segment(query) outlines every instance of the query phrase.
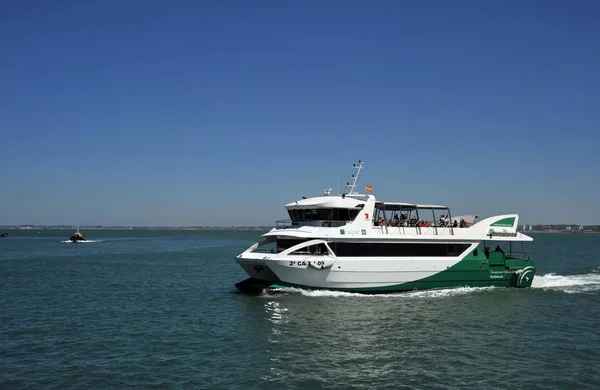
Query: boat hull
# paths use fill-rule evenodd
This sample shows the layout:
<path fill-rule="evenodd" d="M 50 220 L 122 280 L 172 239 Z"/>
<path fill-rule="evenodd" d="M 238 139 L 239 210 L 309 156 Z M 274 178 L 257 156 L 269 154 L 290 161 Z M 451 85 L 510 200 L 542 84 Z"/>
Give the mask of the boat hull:
<path fill-rule="evenodd" d="M 491 261 L 482 252 L 477 255 L 472 253 L 462 258 L 400 258 L 388 259 L 374 258 L 370 259 L 342 258 L 330 258 L 326 256 L 312 256 L 293 260 L 288 255 L 286 259 L 266 259 L 236 258 L 239 264 L 257 284 L 279 287 L 283 286 L 353 292 L 378 293 L 461 287 L 530 287 L 535 275 L 535 266 L 532 260 L 504 258 L 500 261 Z M 327 264 L 328 259 L 333 260 L 332 265 L 327 268 L 313 265 L 321 263 Z"/>

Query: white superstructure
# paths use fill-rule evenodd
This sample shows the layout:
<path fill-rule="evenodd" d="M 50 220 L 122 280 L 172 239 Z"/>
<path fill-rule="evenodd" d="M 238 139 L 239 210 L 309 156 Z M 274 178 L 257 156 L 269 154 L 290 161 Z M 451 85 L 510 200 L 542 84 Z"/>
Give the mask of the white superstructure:
<path fill-rule="evenodd" d="M 513 243 L 531 241 L 533 239 L 517 231 L 518 214 L 499 215 L 478 221 L 478 215 L 452 216 L 447 206 L 378 201 L 372 194 L 356 193 L 357 179 L 363 164 L 360 160 L 344 194 L 334 196 L 329 189 L 321 196 L 297 200 L 285 205 L 291 219 L 277 222 L 275 228 L 263 235 L 264 240 L 250 247 L 235 259 L 252 278 L 268 283 L 330 289 L 377 291 L 388 288 L 394 290 L 409 288 L 416 282 L 436 283 L 429 281 L 433 276 L 450 269 L 468 257 L 482 263 L 488 277 L 493 267 L 486 244 L 495 245 L 508 242 L 510 246 L 504 259 L 504 269 L 511 259 L 525 259 L 525 254 L 511 250 Z M 471 267 L 476 264 L 463 262 Z M 470 268 L 466 271 L 482 271 Z"/>

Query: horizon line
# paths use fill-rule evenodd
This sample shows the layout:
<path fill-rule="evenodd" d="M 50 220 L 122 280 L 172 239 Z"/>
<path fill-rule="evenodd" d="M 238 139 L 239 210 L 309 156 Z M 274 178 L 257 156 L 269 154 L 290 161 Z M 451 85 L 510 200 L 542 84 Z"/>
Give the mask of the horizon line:
<path fill-rule="evenodd" d="M 9 225 L 0 225 L 0 228 L 70 228 L 130 228 L 128 229 L 135 228 L 215 228 L 219 227 L 224 228 L 230 227 L 241 228 L 273 228 L 275 225 L 91 225 L 86 225 L 44 224 L 11 224 Z M 519 224 L 518 226 L 526 227 L 527 226 L 546 226 L 550 227 L 555 226 L 559 226 L 598 227 L 600 224 L 561 223 L 530 223 L 526 224 Z"/>

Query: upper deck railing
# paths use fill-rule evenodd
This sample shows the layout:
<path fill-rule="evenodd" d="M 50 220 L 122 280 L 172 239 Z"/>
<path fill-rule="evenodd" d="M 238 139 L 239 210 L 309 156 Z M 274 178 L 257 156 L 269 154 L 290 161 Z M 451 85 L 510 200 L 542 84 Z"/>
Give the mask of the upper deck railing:
<path fill-rule="evenodd" d="M 389 235 L 411 235 L 434 236 L 438 235 L 443 236 L 454 236 L 456 231 L 468 228 L 467 226 L 459 227 L 444 225 L 437 223 L 431 223 L 429 226 L 417 224 L 407 224 L 406 226 L 382 225 L 372 225 L 371 227 L 375 233 Z M 276 221 L 276 229 L 292 229 L 305 226 L 318 227 L 340 227 L 352 223 L 352 221 L 311 220 L 295 220 L 288 219 Z M 487 234 L 490 237 L 517 237 L 518 233 L 506 232 L 492 232 Z"/>
<path fill-rule="evenodd" d="M 424 235 L 428 236 L 433 235 L 454 235 L 454 230 L 459 228 L 448 227 L 426 226 L 373 226 L 374 231 L 382 234 L 401 235 Z"/>
<path fill-rule="evenodd" d="M 372 229 L 382 234 L 418 235 L 454 235 L 454 228 L 451 226 L 442 227 L 433 225 L 434 226 L 382 226 L 372 225 Z M 339 227 L 353 222 L 349 221 L 314 220 L 288 220 L 280 220 L 276 221 L 276 228 L 279 229 L 298 228 L 303 226 L 322 227 Z"/>
<path fill-rule="evenodd" d="M 529 260 L 532 258 L 531 257 L 528 253 L 522 252 L 518 252 L 510 251 L 512 252 L 508 252 L 505 256 L 506 259 L 518 259 Z"/>

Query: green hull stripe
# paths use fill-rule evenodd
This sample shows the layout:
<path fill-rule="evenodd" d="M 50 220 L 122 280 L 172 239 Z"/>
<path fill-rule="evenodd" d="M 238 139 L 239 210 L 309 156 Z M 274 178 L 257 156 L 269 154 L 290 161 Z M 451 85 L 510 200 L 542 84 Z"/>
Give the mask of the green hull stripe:
<path fill-rule="evenodd" d="M 490 225 L 492 227 L 511 227 L 514 225 L 515 221 L 515 217 L 511 217 L 509 218 L 505 218 L 497 221 Z"/>
<path fill-rule="evenodd" d="M 417 281 L 388 286 L 359 288 L 326 288 L 330 290 L 357 292 L 386 292 L 420 290 L 440 288 L 467 287 L 531 287 L 535 273 L 535 266 L 532 261 L 521 259 L 505 259 L 503 252 L 491 252 L 489 260 L 481 250 L 476 255 L 474 251 L 459 262 L 446 270 Z M 284 285 L 271 285 L 272 288 L 297 287 L 315 289 L 314 287 L 288 284 Z M 526 270 L 520 275 L 514 272 L 520 270 Z"/>

